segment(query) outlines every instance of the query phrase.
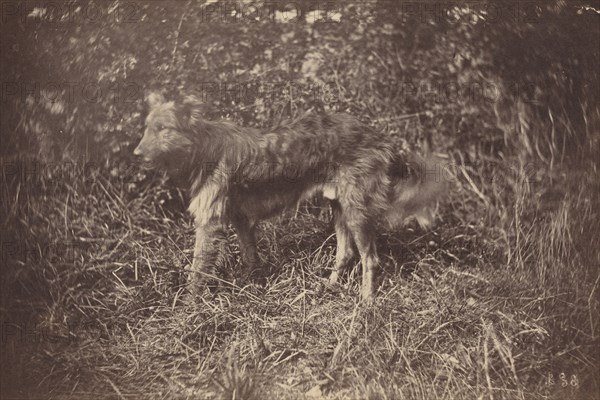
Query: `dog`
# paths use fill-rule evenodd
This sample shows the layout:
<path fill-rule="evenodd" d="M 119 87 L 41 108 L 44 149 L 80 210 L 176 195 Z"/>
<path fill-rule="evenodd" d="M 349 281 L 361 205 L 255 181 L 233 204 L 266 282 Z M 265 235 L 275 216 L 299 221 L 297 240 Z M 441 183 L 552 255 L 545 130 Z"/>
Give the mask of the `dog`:
<path fill-rule="evenodd" d="M 149 112 L 143 137 L 134 152 L 149 167 L 164 170 L 179 181 L 190 192 L 189 212 L 193 215 L 196 228 L 194 253 L 189 284 L 193 290 L 210 280 L 224 261 L 225 232 L 229 223 L 233 226 L 239 239 L 242 264 L 250 270 L 257 268 L 259 260 L 256 248 L 255 230 L 257 223 L 295 205 L 300 201 L 319 193 L 330 202 L 337 241 L 335 267 L 329 278 L 330 284 L 336 284 L 358 252 L 362 266 L 361 298 L 370 303 L 376 291 L 376 276 L 379 263 L 374 237 L 379 226 L 395 227 L 410 216 L 415 216 L 421 225 L 428 225 L 444 186 L 435 171 L 437 164 L 411 153 L 401 155 L 388 136 L 371 128 L 349 114 L 309 113 L 267 131 L 241 127 L 229 121 L 211 121 L 203 119 L 203 105 L 191 96 L 179 102 L 167 101 L 160 93 L 152 93 L 147 98 Z"/>

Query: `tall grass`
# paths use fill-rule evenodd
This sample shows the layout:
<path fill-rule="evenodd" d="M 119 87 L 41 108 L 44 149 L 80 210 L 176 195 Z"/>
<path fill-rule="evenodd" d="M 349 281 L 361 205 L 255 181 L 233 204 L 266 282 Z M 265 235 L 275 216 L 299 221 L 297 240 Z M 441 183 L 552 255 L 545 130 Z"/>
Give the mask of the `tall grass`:
<path fill-rule="evenodd" d="M 190 301 L 185 292 L 184 268 L 191 260 L 193 228 L 179 195 L 158 178 L 147 182 L 101 169 L 83 174 L 45 166 L 32 177 L 4 168 L 2 179 L 2 221 L 3 261 L 1 288 L 2 346 L 2 397 L 121 398 L 276 398 L 467 399 L 478 398 L 537 399 L 594 398 L 598 393 L 599 282 L 598 173 L 592 150 L 571 161 L 556 153 L 558 141 L 539 152 L 506 154 L 503 158 L 479 153 L 476 163 L 467 163 L 457 151 L 452 188 L 435 229 L 424 233 L 410 225 L 397 232 L 382 233 L 378 242 L 384 271 L 375 306 L 367 307 L 358 303 L 359 274 L 350 274 L 346 283 L 332 288 L 324 282 L 334 262 L 335 242 L 327 211 L 316 213 L 304 207 L 261 225 L 258 245 L 266 272 L 263 281 L 241 287 L 234 283 L 240 252 L 231 231 L 223 287 Z M 531 119 L 529 127 L 552 130 L 556 121 Z"/>

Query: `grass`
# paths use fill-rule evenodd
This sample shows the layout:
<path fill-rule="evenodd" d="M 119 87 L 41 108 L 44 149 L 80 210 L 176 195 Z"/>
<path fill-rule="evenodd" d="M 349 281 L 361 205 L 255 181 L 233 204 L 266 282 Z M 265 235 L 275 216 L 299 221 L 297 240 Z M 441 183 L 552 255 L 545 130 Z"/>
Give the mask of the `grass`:
<path fill-rule="evenodd" d="M 477 165 L 461 163 L 453 169 L 454 183 L 435 228 L 427 233 L 409 225 L 397 232 L 382 233 L 378 244 L 383 262 L 383 281 L 373 306 L 358 303 L 360 273 L 351 274 L 342 286 L 331 288 L 324 281 L 333 264 L 335 245 L 329 211 L 306 206 L 261 225 L 259 247 L 265 270 L 265 282 L 239 287 L 231 282 L 192 301 L 185 294 L 183 269 L 190 261 L 194 229 L 177 195 L 155 180 L 148 182 L 99 170 L 82 175 L 63 175 L 60 166 L 31 175 L 2 174 L 2 398 L 183 398 L 238 399 L 282 398 L 373 399 L 590 399 L 599 397 L 599 283 L 598 172 L 593 162 L 566 171 L 562 176 L 545 175 L 531 181 L 523 169 L 509 175 L 507 165 L 483 161 L 495 179 Z M 235 237 L 231 231 L 223 280 L 233 282 L 240 257 Z"/>

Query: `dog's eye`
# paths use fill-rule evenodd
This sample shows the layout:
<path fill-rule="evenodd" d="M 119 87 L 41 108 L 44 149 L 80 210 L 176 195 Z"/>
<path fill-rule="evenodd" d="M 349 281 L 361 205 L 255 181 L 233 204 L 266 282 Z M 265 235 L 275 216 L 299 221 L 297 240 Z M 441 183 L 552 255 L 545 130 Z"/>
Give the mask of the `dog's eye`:
<path fill-rule="evenodd" d="M 161 131 L 165 129 L 164 125 L 158 125 L 157 128 L 158 131 Z"/>

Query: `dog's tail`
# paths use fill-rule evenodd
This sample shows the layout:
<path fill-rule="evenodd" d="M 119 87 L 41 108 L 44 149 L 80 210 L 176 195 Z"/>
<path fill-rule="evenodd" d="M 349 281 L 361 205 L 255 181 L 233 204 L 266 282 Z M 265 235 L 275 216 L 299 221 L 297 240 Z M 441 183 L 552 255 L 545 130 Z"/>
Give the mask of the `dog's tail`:
<path fill-rule="evenodd" d="M 391 180 L 390 206 L 385 215 L 385 220 L 392 228 L 400 225 L 413 216 L 423 228 L 429 227 L 433 222 L 440 199 L 448 192 L 448 187 L 443 164 L 441 159 L 429 153 L 424 156 L 420 156 L 415 153 L 410 153 L 405 156 L 398 156 L 393 159 L 388 173 Z"/>

